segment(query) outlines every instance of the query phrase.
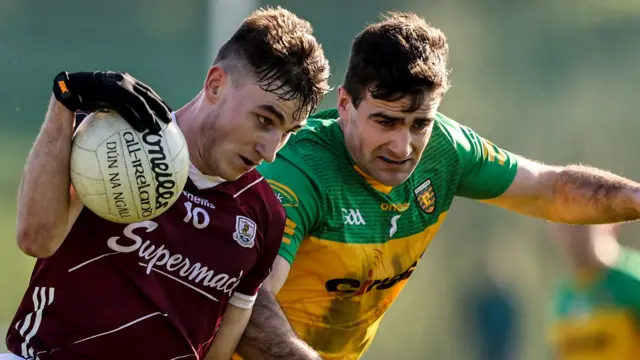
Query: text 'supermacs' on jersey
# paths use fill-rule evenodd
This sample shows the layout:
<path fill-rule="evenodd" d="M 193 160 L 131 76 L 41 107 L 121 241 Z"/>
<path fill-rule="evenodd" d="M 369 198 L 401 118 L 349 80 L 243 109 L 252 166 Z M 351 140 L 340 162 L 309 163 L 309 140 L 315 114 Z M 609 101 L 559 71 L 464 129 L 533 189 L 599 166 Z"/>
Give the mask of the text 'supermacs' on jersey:
<path fill-rule="evenodd" d="M 189 258 L 180 254 L 171 254 L 162 244 L 158 247 L 152 244 L 150 240 L 145 240 L 133 232 L 137 229 L 142 229 L 146 232 L 150 232 L 158 228 L 158 223 L 149 220 L 128 225 L 123 229 L 123 234 L 128 240 L 120 241 L 121 236 L 115 236 L 108 239 L 107 244 L 111 250 L 121 253 L 128 253 L 137 252 L 142 261 L 147 260 L 148 264 L 139 263 L 146 268 L 146 273 L 149 274 L 154 271 L 169 277 L 197 291 L 215 301 L 219 300 L 188 283 L 180 279 L 188 280 L 194 284 L 202 282 L 202 286 L 216 289 L 227 294 L 231 293 L 240 282 L 243 275 L 242 269 L 237 277 L 232 277 L 228 274 L 222 273 L 217 273 L 198 262 L 191 262 Z M 163 270 L 156 269 L 163 265 Z"/>

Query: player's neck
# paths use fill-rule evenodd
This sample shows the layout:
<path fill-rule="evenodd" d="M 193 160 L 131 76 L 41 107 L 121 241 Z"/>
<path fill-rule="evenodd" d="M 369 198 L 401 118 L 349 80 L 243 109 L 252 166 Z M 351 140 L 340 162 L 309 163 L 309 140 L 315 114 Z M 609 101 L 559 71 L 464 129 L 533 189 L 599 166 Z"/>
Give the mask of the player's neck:
<path fill-rule="evenodd" d="M 338 124 L 343 135 L 344 143 L 347 153 L 356 166 L 364 173 L 363 167 L 358 164 L 358 160 L 356 156 L 355 157 L 355 153 L 352 149 L 351 143 L 348 142 L 347 139 L 345 131 L 345 125 L 344 121 L 340 118 L 339 117 L 336 121 Z M 367 176 L 371 176 L 372 175 L 367 174 Z"/>
<path fill-rule="evenodd" d="M 198 123 L 200 105 L 203 100 L 203 92 L 200 92 L 198 95 L 182 107 L 175 111 L 175 115 L 176 121 L 186 140 L 188 148 L 190 160 L 193 166 L 201 172 L 205 174 L 205 170 L 204 162 L 199 151 L 200 147 L 197 125 Z"/>

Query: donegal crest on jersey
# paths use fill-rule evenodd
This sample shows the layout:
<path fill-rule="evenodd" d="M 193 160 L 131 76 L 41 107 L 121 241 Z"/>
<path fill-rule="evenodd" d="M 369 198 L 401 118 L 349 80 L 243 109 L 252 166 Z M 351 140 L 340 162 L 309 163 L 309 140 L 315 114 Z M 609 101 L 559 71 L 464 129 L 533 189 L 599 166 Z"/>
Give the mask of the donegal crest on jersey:
<path fill-rule="evenodd" d="M 418 186 L 414 191 L 418 204 L 422 210 L 429 214 L 434 213 L 435 205 L 436 195 L 431 184 L 431 179 L 429 178 Z"/>
<path fill-rule="evenodd" d="M 442 115 L 438 115 L 431 138 L 419 164 L 406 182 L 394 187 L 383 185 L 368 176 L 354 162 L 346 148 L 335 110 L 327 110 L 311 118 L 307 126 L 292 137 L 273 163 L 263 164 L 258 169 L 268 180 L 287 213 L 285 233 L 279 254 L 292 264 L 288 278 L 278 295 L 278 299 L 289 321 L 299 335 L 326 359 L 358 359 L 371 343 L 383 314 L 394 301 L 413 272 L 423 254 L 444 220 L 455 196 L 485 199 L 500 195 L 511 184 L 516 167 L 514 156 L 489 144 L 479 136 Z"/>

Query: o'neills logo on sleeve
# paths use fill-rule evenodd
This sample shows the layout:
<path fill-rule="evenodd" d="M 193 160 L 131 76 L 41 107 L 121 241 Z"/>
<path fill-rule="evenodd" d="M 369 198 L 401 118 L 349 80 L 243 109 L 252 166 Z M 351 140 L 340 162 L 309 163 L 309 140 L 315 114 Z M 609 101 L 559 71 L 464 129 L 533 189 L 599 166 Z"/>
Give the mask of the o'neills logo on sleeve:
<path fill-rule="evenodd" d="M 107 241 L 108 247 L 117 253 L 136 253 L 141 260 L 140 265 L 144 267 L 146 273 L 156 272 L 197 291 L 215 301 L 220 301 L 208 293 L 194 286 L 200 284 L 204 287 L 218 290 L 226 294 L 230 294 L 240 282 L 243 275 L 242 269 L 235 278 L 225 273 L 218 273 L 198 262 L 193 262 L 183 254 L 173 254 L 163 245 L 157 246 L 152 244 L 151 240 L 145 239 L 133 232 L 137 229 L 142 229 L 148 233 L 156 229 L 159 225 L 153 221 L 148 220 L 127 225 L 123 231 L 124 239 L 119 236 L 110 237 Z"/>
<path fill-rule="evenodd" d="M 142 140 L 147 148 L 148 159 L 151 170 L 154 175 L 155 185 L 155 206 L 151 204 L 149 189 L 153 184 L 151 180 L 147 178 L 143 162 L 139 155 L 143 148 L 139 141 L 137 136 L 132 132 L 127 131 L 122 134 L 129 157 L 132 159 L 130 163 L 133 168 L 140 203 L 141 211 L 143 217 L 151 216 L 154 210 L 163 209 L 169 205 L 169 200 L 174 197 L 176 189 L 176 183 L 173 179 L 168 161 L 166 152 L 162 145 L 162 135 L 149 132 L 142 134 Z"/>

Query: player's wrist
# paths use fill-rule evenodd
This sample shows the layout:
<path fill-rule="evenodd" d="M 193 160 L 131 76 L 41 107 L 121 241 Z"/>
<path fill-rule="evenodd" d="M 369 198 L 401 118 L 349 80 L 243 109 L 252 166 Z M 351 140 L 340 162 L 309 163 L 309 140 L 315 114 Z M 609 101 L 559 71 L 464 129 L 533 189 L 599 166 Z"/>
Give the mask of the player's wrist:
<path fill-rule="evenodd" d="M 45 118 L 45 120 L 66 119 L 73 118 L 74 112 L 57 99 L 55 95 L 52 93 L 48 106 L 48 112 L 50 115 Z"/>
<path fill-rule="evenodd" d="M 70 78 L 70 74 L 65 71 L 62 71 L 55 76 L 53 82 L 53 94 L 56 100 L 71 112 L 74 112 L 80 108 L 81 104 L 81 100 L 79 96 L 73 90 L 72 80 Z"/>

